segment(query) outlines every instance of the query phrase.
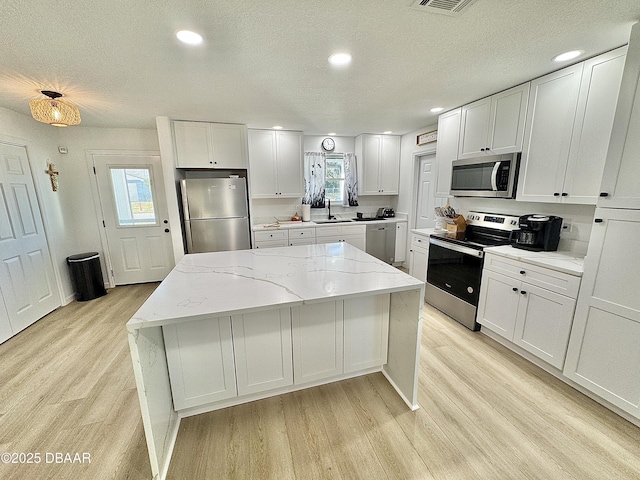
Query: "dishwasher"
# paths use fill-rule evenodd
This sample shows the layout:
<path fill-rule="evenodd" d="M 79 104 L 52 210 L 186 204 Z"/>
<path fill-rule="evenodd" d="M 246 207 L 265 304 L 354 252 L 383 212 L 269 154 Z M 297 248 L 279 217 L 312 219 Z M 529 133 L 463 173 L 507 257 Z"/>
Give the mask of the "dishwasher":
<path fill-rule="evenodd" d="M 391 265 L 394 261 L 395 251 L 396 223 L 394 222 L 382 224 L 378 223 L 367 224 L 366 229 L 366 253 L 367 253 Z"/>

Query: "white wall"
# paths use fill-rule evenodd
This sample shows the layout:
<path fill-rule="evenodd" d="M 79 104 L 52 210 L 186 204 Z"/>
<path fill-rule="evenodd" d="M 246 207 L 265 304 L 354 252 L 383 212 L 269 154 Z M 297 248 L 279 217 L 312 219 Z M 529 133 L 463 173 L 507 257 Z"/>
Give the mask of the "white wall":
<path fill-rule="evenodd" d="M 26 145 L 57 279 L 60 285 L 62 305 L 72 301 L 74 292 L 70 280 L 66 259 L 69 255 L 91 251 L 98 251 L 104 261 L 100 240 L 99 222 L 95 212 L 91 187 L 91 177 L 86 158 L 86 150 L 159 151 L 156 130 L 96 128 L 78 126 L 65 128 L 58 128 L 39 123 L 27 116 L 0 107 L 0 139 Z M 43 172 L 47 166 L 47 160 L 54 162 L 59 173 L 59 192 L 52 192 L 49 176 Z M 68 147 L 68 154 L 58 154 L 58 146 Z"/>

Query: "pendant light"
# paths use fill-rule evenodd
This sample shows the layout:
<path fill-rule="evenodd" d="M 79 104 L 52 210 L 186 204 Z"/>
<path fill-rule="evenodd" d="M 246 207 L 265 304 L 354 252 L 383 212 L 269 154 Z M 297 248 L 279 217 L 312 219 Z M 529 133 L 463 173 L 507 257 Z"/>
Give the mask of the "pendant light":
<path fill-rule="evenodd" d="M 41 93 L 50 98 L 30 100 L 29 104 L 32 116 L 35 120 L 55 126 L 63 127 L 77 125 L 81 122 L 80 114 L 77 107 L 58 99 L 63 96 L 61 93 L 42 89 Z"/>

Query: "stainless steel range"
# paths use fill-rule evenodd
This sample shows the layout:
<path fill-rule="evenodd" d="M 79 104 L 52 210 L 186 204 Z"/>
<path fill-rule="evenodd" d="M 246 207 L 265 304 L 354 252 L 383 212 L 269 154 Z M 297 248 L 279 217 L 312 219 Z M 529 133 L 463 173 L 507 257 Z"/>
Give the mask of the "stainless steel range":
<path fill-rule="evenodd" d="M 471 330 L 479 330 L 480 326 L 476 321 L 476 312 L 478 303 L 485 247 L 510 244 L 514 231 L 518 230 L 518 216 L 480 212 L 469 212 L 466 218 L 467 225 L 465 233 L 435 233 L 430 236 L 429 245 L 427 279 L 425 291 L 425 298 L 428 303 L 450 316 Z"/>

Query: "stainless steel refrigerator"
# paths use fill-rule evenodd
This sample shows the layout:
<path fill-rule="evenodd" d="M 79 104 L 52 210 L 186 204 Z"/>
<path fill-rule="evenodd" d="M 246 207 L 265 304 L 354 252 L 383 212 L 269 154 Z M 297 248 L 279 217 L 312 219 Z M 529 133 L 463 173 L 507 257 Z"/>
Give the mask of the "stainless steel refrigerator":
<path fill-rule="evenodd" d="M 188 253 L 195 253 L 219 251 L 250 249 L 250 233 L 248 213 L 247 187 L 245 178 L 198 178 L 181 180 L 181 189 L 184 219 L 184 226 Z"/>

